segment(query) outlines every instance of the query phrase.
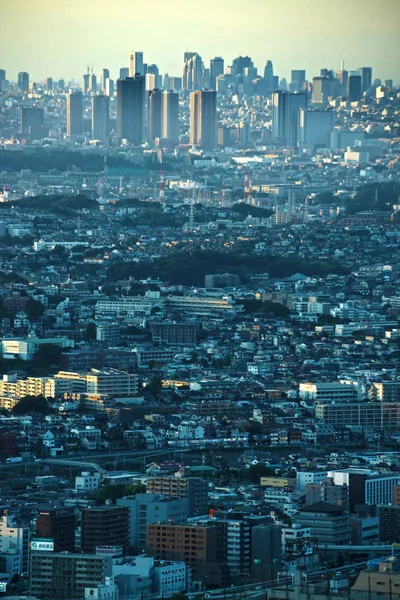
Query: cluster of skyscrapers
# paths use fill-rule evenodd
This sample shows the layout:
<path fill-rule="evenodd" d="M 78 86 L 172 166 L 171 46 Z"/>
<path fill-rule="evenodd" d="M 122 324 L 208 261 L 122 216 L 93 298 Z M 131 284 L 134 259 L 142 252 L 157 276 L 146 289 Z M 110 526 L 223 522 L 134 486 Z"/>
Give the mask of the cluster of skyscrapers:
<path fill-rule="evenodd" d="M 309 82 L 303 69 L 292 70 L 290 83 L 275 76 L 272 61 L 267 60 L 262 76 L 249 56 L 239 56 L 227 67 L 222 57 L 213 57 L 207 66 L 198 52 L 184 52 L 182 77 L 162 76 L 156 64 L 145 64 L 143 52 L 132 52 L 129 57 L 129 66 L 121 68 L 115 86 L 108 69 L 103 69 L 99 83 L 91 65 L 83 76 L 82 89 L 71 89 L 66 95 L 67 135 L 81 137 L 85 134 L 84 110 L 91 95 L 92 139 L 107 144 L 110 136 L 110 109 L 115 110 L 115 105 L 110 102 L 116 95 L 116 121 L 114 127 L 117 144 L 140 145 L 144 143 L 173 147 L 180 143 L 181 109 L 189 106 L 190 122 L 189 138 L 191 145 L 207 150 L 213 149 L 217 144 L 225 144 L 224 127 L 217 133 L 217 98 L 232 97 L 245 98 L 253 96 L 271 97 L 272 117 L 271 139 L 282 145 L 293 146 L 310 143 L 329 146 L 329 136 L 333 126 L 333 111 L 329 111 L 329 103 L 339 97 L 351 102 L 359 102 L 365 94 L 369 94 L 379 80 L 372 81 L 372 67 L 362 67 L 356 71 L 346 71 L 342 62 L 339 70 L 322 69 L 319 75 Z M 43 110 L 31 108 L 31 114 L 25 114 L 21 132 L 28 132 L 29 128 L 43 126 Z M 18 89 L 23 93 L 33 90 L 28 73 L 22 71 L 18 76 Z M 64 81 L 53 82 L 51 77 L 44 82 L 49 92 L 55 89 L 64 90 Z M 5 71 L 0 69 L 0 90 L 4 91 L 8 85 Z M 384 83 L 391 88 L 391 80 Z M 311 100 L 313 110 L 308 106 Z"/>

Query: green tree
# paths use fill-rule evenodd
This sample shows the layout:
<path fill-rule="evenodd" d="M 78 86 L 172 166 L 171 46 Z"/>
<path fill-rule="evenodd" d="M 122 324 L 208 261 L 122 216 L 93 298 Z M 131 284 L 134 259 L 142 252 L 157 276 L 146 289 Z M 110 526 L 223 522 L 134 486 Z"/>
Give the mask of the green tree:
<path fill-rule="evenodd" d="M 62 348 L 54 344 L 41 344 L 38 349 L 34 355 L 32 363 L 37 367 L 46 369 L 52 366 L 58 366 L 60 354 L 62 353 Z"/>
<path fill-rule="evenodd" d="M 44 307 L 42 303 L 34 299 L 30 298 L 29 299 L 25 306 L 25 311 L 30 319 L 34 318 L 38 318 L 42 316 L 44 312 Z"/>
<path fill-rule="evenodd" d="M 87 326 L 85 332 L 83 333 L 82 338 L 86 341 L 95 340 L 96 338 L 96 325 L 94 322 L 90 322 Z"/>
<path fill-rule="evenodd" d="M 11 410 L 12 414 L 18 415 L 22 415 L 32 413 L 46 414 L 50 414 L 55 411 L 53 411 L 48 402 L 42 395 L 38 396 L 32 396 L 28 395 L 21 398 L 18 402 Z"/>

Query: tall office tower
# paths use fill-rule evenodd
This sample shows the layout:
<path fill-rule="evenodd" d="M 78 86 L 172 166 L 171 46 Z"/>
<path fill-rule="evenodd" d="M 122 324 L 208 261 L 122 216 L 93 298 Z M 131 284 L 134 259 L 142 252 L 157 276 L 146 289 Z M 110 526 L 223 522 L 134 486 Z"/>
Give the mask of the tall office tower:
<path fill-rule="evenodd" d="M 29 87 L 29 74 L 26 72 L 19 72 L 18 75 L 18 90 L 23 92 L 27 92 Z"/>
<path fill-rule="evenodd" d="M 148 93 L 148 97 L 147 130 L 147 138 L 150 143 L 154 145 L 155 138 L 162 138 L 162 90 L 154 89 Z"/>
<path fill-rule="evenodd" d="M 291 80 L 290 91 L 294 92 L 303 90 L 303 87 L 306 80 L 306 71 L 304 70 L 292 70 L 291 73 Z"/>
<path fill-rule="evenodd" d="M 114 81 L 112 80 L 113 79 L 107 78 L 105 82 L 105 94 L 110 97 L 112 97 L 114 94 Z"/>
<path fill-rule="evenodd" d="M 274 89 L 274 81 L 273 64 L 271 60 L 268 60 L 265 67 L 264 72 L 264 78 L 266 82 L 266 89 L 268 93 L 271 93 Z"/>
<path fill-rule="evenodd" d="M 49 76 L 46 80 L 46 87 L 48 91 L 52 91 L 53 89 L 53 79 L 50 77 Z"/>
<path fill-rule="evenodd" d="M 231 72 L 231 76 L 235 77 L 239 75 L 243 75 L 245 67 L 246 68 L 254 68 L 254 64 L 251 58 L 248 56 L 242 57 L 244 56 L 239 56 L 232 61 Z"/>
<path fill-rule="evenodd" d="M 153 75 L 155 79 L 155 84 L 153 89 L 161 89 L 162 87 L 162 76 L 160 75 L 158 66 L 155 64 L 151 64 L 147 66 L 146 76 L 147 75 Z"/>
<path fill-rule="evenodd" d="M 393 81 L 392 79 L 388 79 L 384 81 L 384 84 L 386 88 L 392 89 L 393 87 Z"/>
<path fill-rule="evenodd" d="M 107 595 L 104 584 L 108 583 L 112 573 L 112 556 L 85 554 L 74 554 L 66 552 L 59 553 L 46 551 L 33 551 L 31 560 L 30 589 L 31 594 L 46 600 L 85 599 L 85 588 L 101 586 L 97 591 L 96 596 L 86 596 L 96 598 L 115 598 L 115 595 Z"/>
<path fill-rule="evenodd" d="M 58 82 L 57 86 L 60 91 L 64 91 L 65 87 L 65 83 L 63 79 L 60 79 Z"/>
<path fill-rule="evenodd" d="M 334 111 L 330 110 L 326 111 L 313 110 L 311 111 L 301 108 L 299 115 L 299 135 L 298 142 L 301 148 L 307 150 L 312 150 L 317 147 L 330 147 L 331 136 L 334 126 Z"/>
<path fill-rule="evenodd" d="M 6 91 L 8 87 L 8 83 L 6 77 L 6 72 L 4 69 L 0 69 L 0 92 L 2 92 Z"/>
<path fill-rule="evenodd" d="M 156 77 L 155 75 L 150 73 L 146 73 L 145 78 L 145 90 L 147 91 L 151 91 L 157 89 L 158 89 L 156 85 Z"/>
<path fill-rule="evenodd" d="M 135 145 L 139 145 L 143 143 L 144 137 L 145 79 L 142 75 L 134 78 L 119 79 L 117 82 L 117 139 L 119 143 L 124 139 Z"/>
<path fill-rule="evenodd" d="M 360 75 L 350 75 L 348 79 L 348 83 L 347 90 L 348 100 L 351 102 L 360 101 L 362 94 L 362 79 Z"/>
<path fill-rule="evenodd" d="M 198 55 L 196 52 L 186 51 L 184 54 L 183 77 L 182 75 L 182 86 L 183 90 L 190 90 L 189 85 L 189 73 L 191 64 L 191 60 Z"/>
<path fill-rule="evenodd" d="M 91 73 L 89 77 L 89 91 L 93 93 L 96 93 L 97 91 L 97 78 L 95 74 L 93 73 Z"/>
<path fill-rule="evenodd" d="M 175 145 L 179 143 L 179 95 L 177 92 L 169 91 L 164 91 L 162 101 L 162 138 L 168 139 L 171 143 Z"/>
<path fill-rule="evenodd" d="M 83 75 L 83 90 L 84 94 L 87 94 L 89 90 L 89 87 L 90 73 L 88 72 Z"/>
<path fill-rule="evenodd" d="M 272 139 L 276 140 L 280 140 L 288 146 L 293 147 L 297 145 L 299 124 L 299 113 L 301 108 L 306 108 L 307 104 L 307 95 L 304 93 L 292 93 L 285 91 L 275 91 L 273 95 L 272 128 Z"/>
<path fill-rule="evenodd" d="M 131 52 L 129 60 L 129 77 L 134 78 L 138 75 L 143 76 L 145 75 L 143 57 L 143 52 Z"/>
<path fill-rule="evenodd" d="M 82 552 L 94 553 L 97 546 L 108 545 L 122 546 L 125 552 L 129 543 L 129 508 L 120 506 L 107 505 L 82 509 L 81 514 L 81 544 Z"/>
<path fill-rule="evenodd" d="M 281 90 L 282 90 L 286 91 L 288 86 L 286 78 L 281 78 L 283 79 L 280 79 L 278 88 Z"/>
<path fill-rule="evenodd" d="M 73 508 L 64 507 L 60 509 L 51 506 L 39 508 L 39 514 L 36 521 L 36 535 L 40 537 L 51 538 L 54 542 L 54 547 L 56 552 L 61 552 L 65 551 L 70 552 L 75 552 L 75 534 L 76 516 Z"/>
<path fill-rule="evenodd" d="M 208 150 L 215 148 L 216 142 L 217 108 L 216 110 L 217 101 L 216 91 L 210 91 L 209 90 L 192 92 L 190 96 L 190 143 L 194 145 L 198 145 L 202 148 Z"/>
<path fill-rule="evenodd" d="M 67 136 L 79 136 L 83 135 L 83 96 L 82 92 L 74 91 L 76 92 L 71 92 L 66 95 L 67 124 Z"/>
<path fill-rule="evenodd" d="M 29 527 L 18 527 L 16 523 L 6 510 L 0 520 L 0 552 L 3 554 L 12 554 L 19 557 L 16 569 L 19 575 L 27 576 L 29 572 L 29 549 L 30 531 Z"/>
<path fill-rule="evenodd" d="M 320 70 L 320 76 L 323 77 L 327 77 L 332 81 L 334 78 L 334 74 L 333 70 L 323 68 L 321 69 Z"/>
<path fill-rule="evenodd" d="M 224 59 L 220 57 L 215 57 L 210 60 L 210 89 L 216 90 L 216 80 L 218 76 L 223 75 L 224 71 Z"/>
<path fill-rule="evenodd" d="M 199 54 L 195 53 L 192 57 L 185 61 L 183 73 L 183 90 L 194 91 L 199 90 L 203 88 L 203 71 L 204 67 L 203 62 Z"/>
<path fill-rule="evenodd" d="M 336 77 L 339 81 L 340 82 L 341 90 L 340 89 L 341 94 L 346 94 L 347 90 L 348 80 L 348 71 L 344 69 L 344 61 L 341 61 L 340 70 L 336 71 Z"/>
<path fill-rule="evenodd" d="M 92 139 L 100 141 L 104 143 L 108 143 L 109 117 L 109 97 L 104 95 L 97 95 L 92 98 Z"/>
<path fill-rule="evenodd" d="M 129 77 L 129 68 L 127 67 L 122 67 L 124 68 L 120 68 L 119 73 L 119 78 L 121 79 L 125 79 Z"/>
<path fill-rule="evenodd" d="M 202 88 L 205 89 L 210 89 L 211 87 L 210 82 L 211 84 L 210 77 L 210 69 L 204 67 L 202 71 Z"/>
<path fill-rule="evenodd" d="M 331 82 L 329 78 L 325 76 L 319 77 L 313 77 L 312 101 L 318 103 L 326 103 L 330 95 L 331 87 Z"/>
<path fill-rule="evenodd" d="M 106 90 L 106 80 L 110 78 L 110 74 L 109 69 L 104 68 L 102 71 L 101 88 L 104 93 Z"/>
<path fill-rule="evenodd" d="M 29 133 L 30 128 L 42 127 L 44 123 L 44 112 L 43 108 L 39 108 L 23 107 L 21 110 L 21 133 Z"/>
<path fill-rule="evenodd" d="M 361 77 L 361 89 L 362 93 L 364 93 L 371 88 L 372 84 L 372 68 L 370 67 L 360 67 L 358 73 Z"/>

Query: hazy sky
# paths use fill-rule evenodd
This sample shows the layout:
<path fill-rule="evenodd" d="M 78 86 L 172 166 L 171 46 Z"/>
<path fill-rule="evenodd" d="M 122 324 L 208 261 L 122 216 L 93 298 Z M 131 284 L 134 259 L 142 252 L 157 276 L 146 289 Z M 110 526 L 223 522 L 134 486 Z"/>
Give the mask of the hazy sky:
<path fill-rule="evenodd" d="M 373 78 L 392 78 L 400 84 L 400 0 L 148 0 L 0 0 L 0 68 L 7 69 L 7 78 L 15 81 L 18 71 L 29 71 L 32 80 L 38 81 L 48 76 L 80 79 L 90 63 L 99 76 L 103 67 L 110 68 L 111 78 L 117 78 L 119 67 L 128 66 L 129 51 L 143 50 L 145 62 L 158 64 L 161 73 L 181 76 L 184 50 L 197 51 L 206 63 L 214 56 L 223 56 L 226 66 L 238 55 L 250 55 L 262 74 L 266 60 L 273 60 L 275 74 L 289 78 L 291 69 L 306 69 L 308 80 L 318 74 L 321 67 L 338 69 L 340 60 L 345 60 L 345 69 L 354 70 L 361 66 L 373 66 Z"/>

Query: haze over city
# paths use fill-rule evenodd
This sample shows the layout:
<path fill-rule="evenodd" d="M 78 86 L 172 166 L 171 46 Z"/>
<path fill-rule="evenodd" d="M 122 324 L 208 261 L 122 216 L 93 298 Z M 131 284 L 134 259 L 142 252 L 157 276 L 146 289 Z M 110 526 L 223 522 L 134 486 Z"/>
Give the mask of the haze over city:
<path fill-rule="evenodd" d="M 75 0 L 56 2 L 52 0 L 39 0 L 34 3 L 27 0 L 1 1 L 2 41 L 2 65 L 14 80 L 18 71 L 27 70 L 35 81 L 49 76 L 80 79 L 87 64 L 93 64 L 96 71 L 106 66 L 115 77 L 117 70 L 127 63 L 128 52 L 141 49 L 150 62 L 158 63 L 161 72 L 180 76 L 182 67 L 182 55 L 185 50 L 194 50 L 207 59 L 213 56 L 224 56 L 227 65 L 238 54 L 251 56 L 258 67 L 262 69 L 268 59 L 273 60 L 276 74 L 288 78 L 291 69 L 306 69 L 309 77 L 318 73 L 321 67 L 338 69 L 341 59 L 350 71 L 366 64 L 372 66 L 375 77 L 400 81 L 400 3 L 396 0 L 340 0 L 333 2 L 326 0 L 206 0 L 199 2 L 192 0 L 176 0 L 145 3 L 117 0 L 111 4 L 104 0 Z"/>

